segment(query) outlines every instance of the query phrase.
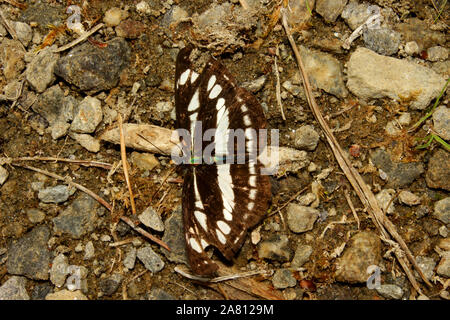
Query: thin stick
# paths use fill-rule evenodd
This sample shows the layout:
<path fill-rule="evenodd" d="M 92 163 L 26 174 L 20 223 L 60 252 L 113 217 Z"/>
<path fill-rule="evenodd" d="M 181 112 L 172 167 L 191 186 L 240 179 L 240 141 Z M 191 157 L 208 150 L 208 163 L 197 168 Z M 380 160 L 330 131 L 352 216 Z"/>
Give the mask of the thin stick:
<path fill-rule="evenodd" d="M 159 239 L 155 237 L 143 229 L 135 225 L 131 219 L 126 216 L 121 216 L 120 219 L 126 223 L 136 231 L 145 237 L 146 237 L 156 243 L 163 247 L 169 251 L 171 251 L 169 247 L 166 243 Z"/>
<path fill-rule="evenodd" d="M 136 213 L 136 209 L 135 205 L 133 192 L 131 186 L 128 170 L 129 165 L 126 156 L 126 151 L 124 135 L 123 130 L 122 118 L 120 114 L 118 114 L 119 129 L 120 135 L 120 145 L 121 155 L 122 165 L 126 182 L 130 196 L 130 200 L 132 212 L 133 215 L 137 214 Z"/>
<path fill-rule="evenodd" d="M 14 40 L 18 41 L 23 51 L 26 52 L 25 46 L 23 45 L 22 41 L 18 38 L 17 34 L 14 29 L 9 24 L 3 12 L 0 7 L 0 16 L 3 21 L 3 23 L 5 27 L 10 34 Z"/>
<path fill-rule="evenodd" d="M 91 30 L 84 33 L 78 38 L 75 40 L 59 48 L 56 48 L 56 49 L 52 51 L 55 52 L 55 53 L 64 51 L 84 41 L 93 34 L 103 27 L 104 25 L 105 24 L 101 23 L 91 29 Z"/>
<path fill-rule="evenodd" d="M 274 212 L 269 215 L 269 217 L 276 214 L 282 210 L 291 202 L 298 196 L 309 188 L 309 185 L 299 191 L 295 194 L 285 203 Z"/>
<path fill-rule="evenodd" d="M 246 0 L 239 0 L 240 3 L 244 10 L 249 10 L 249 6 Z"/>
<path fill-rule="evenodd" d="M 136 239 L 138 238 L 134 237 L 133 238 L 129 238 L 119 241 L 113 242 L 115 243 L 110 243 L 109 246 L 112 247 L 116 247 L 128 244 L 132 242 Z"/>
<path fill-rule="evenodd" d="M 274 64 L 274 70 L 277 82 L 276 83 L 276 95 L 277 103 L 279 106 L 283 120 L 286 121 L 286 120 L 281 99 L 281 90 L 279 73 L 277 63 L 277 58 L 275 55 Z M 277 50 L 278 52 L 278 47 Z"/>
<path fill-rule="evenodd" d="M 355 209 L 352 202 L 347 189 L 344 189 L 344 195 L 352 212 L 354 217 L 357 222 L 358 230 L 360 229 L 360 221 Z"/>
<path fill-rule="evenodd" d="M 312 94 L 312 91 L 308 76 L 304 70 L 305 70 L 300 54 L 290 31 L 287 21 L 285 9 L 282 10 L 282 23 L 296 58 L 303 79 L 303 83 L 308 103 L 316 119 L 324 131 L 325 135 L 338 163 L 355 190 L 364 206 L 367 208 L 376 226 L 385 238 L 390 238 L 389 233 L 399 243 L 406 256 L 410 262 L 415 268 L 425 283 L 430 287 L 433 287 L 421 270 L 403 239 L 398 233 L 395 227 L 392 223 L 383 213 L 378 204 L 377 200 L 360 175 L 352 165 L 344 153 L 338 142 L 332 133 L 328 125 L 324 119 L 318 107 Z M 402 255 L 396 252 L 396 256 L 406 273 L 413 287 L 421 294 L 420 288 L 407 263 Z"/>
<path fill-rule="evenodd" d="M 63 158 L 53 157 L 19 157 L 17 158 L 0 158 L 0 164 L 7 164 L 12 162 L 23 161 L 43 161 L 64 162 L 78 164 L 88 167 L 97 167 L 109 170 L 112 168 L 112 164 L 97 161 L 85 160 L 80 160 Z"/>

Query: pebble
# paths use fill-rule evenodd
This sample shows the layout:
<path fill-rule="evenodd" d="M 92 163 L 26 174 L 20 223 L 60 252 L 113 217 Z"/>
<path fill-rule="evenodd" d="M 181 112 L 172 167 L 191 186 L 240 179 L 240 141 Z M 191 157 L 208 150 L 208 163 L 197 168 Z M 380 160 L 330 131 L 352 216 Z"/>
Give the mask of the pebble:
<path fill-rule="evenodd" d="M 430 257 L 418 256 L 415 259 L 419 267 L 422 271 L 426 278 L 426 279 L 431 280 L 433 276 L 436 263 L 433 258 Z M 414 271 L 416 278 L 417 278 L 421 281 L 422 281 L 420 275 L 416 272 L 418 271 Z"/>
<path fill-rule="evenodd" d="M 375 196 L 381 209 L 384 212 L 388 214 L 393 214 L 395 211 L 394 201 L 392 201 L 392 200 L 396 193 L 394 189 L 383 189 L 377 194 Z"/>
<path fill-rule="evenodd" d="M 398 52 L 401 41 L 401 35 L 399 32 L 392 30 L 388 28 L 383 27 L 381 28 L 366 28 L 363 32 L 363 38 L 366 48 L 374 51 L 381 55 L 389 56 L 394 54 Z"/>
<path fill-rule="evenodd" d="M 439 46 L 434 46 L 427 49 L 427 60 L 435 62 L 438 61 L 443 61 L 447 60 L 449 55 L 448 50 L 447 48 Z"/>
<path fill-rule="evenodd" d="M 159 166 L 159 162 L 157 158 L 152 154 L 150 153 L 146 153 L 132 152 L 130 159 L 131 162 L 140 169 L 142 170 L 146 170 L 150 171 Z"/>
<path fill-rule="evenodd" d="M 289 9 L 287 12 L 287 19 L 290 26 L 295 29 L 300 26 L 304 25 L 310 20 L 312 15 L 311 10 L 313 10 L 314 2 L 311 2 L 311 0 L 302 0 L 298 1 L 289 1 Z"/>
<path fill-rule="evenodd" d="M 102 235 L 100 238 L 101 241 L 105 242 L 109 242 L 113 239 L 108 235 Z"/>
<path fill-rule="evenodd" d="M 26 48 L 32 39 L 32 28 L 26 23 L 18 21 L 14 21 L 8 20 L 9 25 L 13 28 L 16 33 L 17 37 Z"/>
<path fill-rule="evenodd" d="M 284 289 L 290 287 L 295 287 L 297 283 L 297 281 L 290 270 L 286 269 L 279 269 L 275 271 L 275 272 L 272 279 L 272 283 L 276 290 L 277 289 Z"/>
<path fill-rule="evenodd" d="M 85 254 L 84 255 L 83 260 L 89 260 L 93 258 L 95 254 L 95 249 L 92 241 L 88 241 L 84 249 Z"/>
<path fill-rule="evenodd" d="M 392 161 L 389 153 L 380 148 L 371 153 L 370 158 L 372 162 L 377 168 L 382 170 L 386 174 L 387 178 L 387 188 L 399 188 L 407 186 L 413 182 L 416 179 L 424 172 L 423 163 L 417 162 L 405 163 Z"/>
<path fill-rule="evenodd" d="M 70 132 L 70 137 L 74 139 L 76 141 L 84 148 L 90 152 L 96 153 L 100 150 L 101 144 L 100 145 L 100 140 L 88 134 L 80 134 L 72 132 L 71 134 Z"/>
<path fill-rule="evenodd" d="M 312 230 L 313 226 L 315 222 L 319 216 L 319 211 L 313 208 L 299 205 L 298 204 L 290 203 L 287 208 L 287 223 L 290 230 L 296 233 L 306 232 L 307 231 Z"/>
<path fill-rule="evenodd" d="M 67 276 L 69 272 L 68 268 L 69 266 L 68 262 L 68 258 L 63 254 L 61 253 L 53 259 L 52 266 L 50 270 L 50 280 L 55 286 L 59 288 L 63 286 L 65 283 Z"/>
<path fill-rule="evenodd" d="M 88 42 L 75 47 L 66 55 L 58 60 L 54 73 L 65 80 L 91 95 L 97 92 L 108 90 L 117 86 L 122 71 L 126 68 L 131 54 L 131 50 L 126 40 L 122 38 L 116 38 L 107 42 L 107 47 L 101 48 L 92 45 Z"/>
<path fill-rule="evenodd" d="M 189 18 L 189 15 L 187 11 L 186 11 L 182 8 L 180 6 L 174 5 L 164 16 L 162 20 L 162 25 L 166 27 L 171 27 L 169 26 L 173 24 L 176 25 L 182 21 L 183 20 Z"/>
<path fill-rule="evenodd" d="M 359 3 L 354 1 L 350 1 L 344 8 L 341 15 L 346 22 L 353 31 L 360 26 L 372 15 L 374 10 L 369 10 L 369 4 L 365 2 Z M 375 8 L 381 9 L 377 6 L 372 6 L 371 9 L 377 9 Z"/>
<path fill-rule="evenodd" d="M 151 228 L 156 231 L 160 231 L 160 232 L 164 231 L 164 224 L 161 218 L 157 212 L 151 207 L 147 207 L 138 217 L 141 223 L 142 223 L 146 226 Z"/>
<path fill-rule="evenodd" d="M 450 140 L 450 110 L 447 106 L 441 105 L 440 106 L 436 108 L 432 115 L 433 121 L 433 127 L 436 132 L 442 139 L 446 140 Z"/>
<path fill-rule="evenodd" d="M 399 202 L 405 204 L 409 206 L 412 206 L 419 205 L 421 202 L 420 198 L 412 192 L 403 190 L 398 194 Z"/>
<path fill-rule="evenodd" d="M 78 111 L 75 115 L 72 123 L 70 129 L 75 132 L 80 133 L 90 133 L 94 132 L 96 128 L 101 121 L 103 117 L 101 105 L 101 101 L 99 99 L 92 97 L 88 96 L 78 105 Z"/>
<path fill-rule="evenodd" d="M 88 233 L 93 231 L 96 226 L 98 216 L 97 213 L 99 206 L 98 202 L 88 195 L 81 194 L 62 212 L 56 217 L 52 219 L 54 226 L 54 231 L 57 233 L 66 233 L 73 238 L 78 239 Z"/>
<path fill-rule="evenodd" d="M 62 203 L 68 200 L 69 197 L 75 193 L 76 189 L 72 187 L 65 185 L 56 185 L 58 186 L 44 188 L 46 189 L 39 190 L 38 195 L 39 200 L 45 203 Z"/>
<path fill-rule="evenodd" d="M 183 263 L 188 264 L 187 259 L 185 241 L 184 236 L 183 219 L 181 210 L 181 206 L 178 206 L 166 220 L 165 223 L 165 231 L 162 240 L 164 242 L 171 248 L 171 252 L 163 248 L 161 250 L 167 259 L 172 262 L 179 263 Z"/>
<path fill-rule="evenodd" d="M 110 27 L 117 26 L 121 23 L 120 22 L 128 17 L 128 12 L 124 10 L 122 10 L 116 7 L 113 7 L 105 12 L 105 14 L 103 20 L 106 25 Z"/>
<path fill-rule="evenodd" d="M 18 77 L 23 69 L 25 68 L 24 55 L 25 54 L 23 50 L 20 42 L 15 40 L 11 40 L 5 37 L 0 44 L 0 65 L 2 65 L 2 71 L 7 81 L 12 80 Z"/>
<path fill-rule="evenodd" d="M 376 288 L 377 292 L 382 296 L 387 299 L 393 299 L 398 300 L 402 298 L 403 294 L 404 293 L 402 288 L 396 285 L 390 284 L 383 284 L 378 288 Z"/>
<path fill-rule="evenodd" d="M 53 285 L 50 285 L 52 284 L 48 282 L 45 282 L 41 283 L 37 283 L 32 290 L 31 295 L 31 300 L 44 300 L 47 295 L 53 292 Z"/>
<path fill-rule="evenodd" d="M 305 98 L 305 96 L 304 91 L 302 87 L 298 85 L 294 85 L 291 81 L 287 80 L 286 81 L 282 83 L 282 87 L 285 89 L 294 96 L 296 97 L 300 96 L 300 97 L 303 101 Z M 285 99 L 288 97 L 286 96 L 284 99 Z M 283 93 L 285 93 L 284 90 Z"/>
<path fill-rule="evenodd" d="M 441 221 L 446 224 L 450 224 L 450 197 L 447 197 L 441 200 L 440 200 L 435 203 L 434 208 L 433 217 Z"/>
<path fill-rule="evenodd" d="M 130 246 L 128 250 L 127 250 L 123 261 L 123 265 L 128 269 L 130 270 L 134 269 L 137 253 L 137 249 L 131 246 Z"/>
<path fill-rule="evenodd" d="M 300 46 L 299 49 L 304 65 L 306 71 L 310 76 L 310 80 L 312 85 L 329 93 L 340 98 L 344 98 L 348 95 L 348 91 L 346 87 L 343 79 L 342 66 L 340 62 L 330 54 L 308 49 L 304 46 Z"/>
<path fill-rule="evenodd" d="M 151 13 L 151 9 L 147 1 L 142 1 L 136 4 L 136 8 L 137 12 L 142 13 L 149 14 Z"/>
<path fill-rule="evenodd" d="M 80 291 L 79 290 L 75 291 L 71 291 L 64 289 L 63 290 L 53 293 L 48 294 L 45 298 L 45 300 L 88 300 L 86 296 Z"/>
<path fill-rule="evenodd" d="M 347 65 L 348 67 L 348 76 L 347 87 L 358 97 L 367 100 L 386 97 L 394 100 L 399 101 L 409 98 L 407 102 L 412 109 L 424 110 L 432 100 L 439 95 L 445 83 L 445 79 L 431 69 L 425 67 L 409 61 L 383 56 L 365 48 L 358 48 L 352 53 Z M 403 80 L 408 78 L 408 82 Z"/>
<path fill-rule="evenodd" d="M 99 287 L 101 291 L 102 291 L 104 295 L 109 296 L 113 295 L 116 292 L 120 285 L 123 279 L 122 275 L 118 273 L 113 273 L 113 274 L 99 281 Z"/>
<path fill-rule="evenodd" d="M 84 249 L 84 247 L 82 243 L 80 243 L 82 242 L 78 243 L 76 247 L 74 249 L 75 252 L 78 253 L 82 252 Z"/>
<path fill-rule="evenodd" d="M 137 250 L 137 258 L 144 264 L 145 268 L 154 273 L 161 271 L 164 267 L 164 263 L 160 257 L 152 250 L 150 246 L 146 246 Z"/>
<path fill-rule="evenodd" d="M 152 288 L 149 295 L 149 300 L 176 300 L 176 298 L 164 290 L 160 288 Z"/>
<path fill-rule="evenodd" d="M 6 181 L 9 175 L 9 173 L 4 167 L 0 165 L 0 186 L 2 186 Z"/>
<path fill-rule="evenodd" d="M 336 0 L 332 1 L 324 0 L 317 0 L 316 2 L 315 11 L 324 18 L 326 22 L 330 23 L 331 22 L 335 22 L 337 18 L 342 12 L 347 3 L 347 0 Z"/>
<path fill-rule="evenodd" d="M 308 206 L 312 204 L 317 198 L 317 196 L 313 193 L 307 193 L 306 195 L 300 196 L 297 200 L 300 205 L 304 206 Z"/>
<path fill-rule="evenodd" d="M 405 125 L 409 125 L 411 121 L 411 114 L 407 112 L 403 113 L 402 114 L 398 119 L 399 124 L 405 126 Z"/>
<path fill-rule="evenodd" d="M 54 71 L 59 58 L 59 54 L 53 52 L 54 47 L 49 47 L 40 51 L 31 61 L 28 65 L 26 71 L 26 78 L 34 90 L 41 93 L 45 91 L 49 85 L 53 83 L 55 79 Z"/>
<path fill-rule="evenodd" d="M 11 243 L 8 249 L 8 254 L 7 267 L 8 273 L 16 275 L 23 275 L 29 278 L 39 280 L 47 280 L 49 277 L 49 267 L 51 255 L 47 245 L 50 235 L 50 231 L 47 226 L 42 225 L 34 227 L 34 228 L 19 239 Z"/>
<path fill-rule="evenodd" d="M 26 289 L 26 283 L 27 281 L 25 277 L 12 276 L 0 286 L 0 300 L 30 300 L 29 296 Z"/>
<path fill-rule="evenodd" d="M 257 249 L 259 258 L 263 259 L 267 259 L 282 262 L 286 262 L 291 261 L 293 255 L 293 251 L 290 247 L 290 241 L 286 235 L 273 235 L 268 239 L 264 241 L 260 242 Z"/>
<path fill-rule="evenodd" d="M 253 93 L 256 93 L 260 91 L 263 87 L 267 79 L 268 78 L 264 75 L 259 77 L 254 80 L 242 83 L 241 86 L 242 87 Z"/>
<path fill-rule="evenodd" d="M 144 23 L 137 21 L 129 19 L 122 21 L 115 29 L 117 36 L 122 37 L 128 39 L 136 39 L 144 33 L 146 29 L 146 25 Z"/>
<path fill-rule="evenodd" d="M 441 260 L 438 265 L 436 271 L 436 273 L 440 275 L 445 277 L 450 278 L 450 251 L 445 251 L 442 256 Z"/>
<path fill-rule="evenodd" d="M 380 265 L 381 259 L 381 241 L 378 236 L 378 235 L 372 232 L 362 231 L 352 237 L 343 254 L 336 262 L 336 280 L 351 283 L 364 283 L 368 280 L 369 276 L 366 272 L 368 267 L 372 265 Z"/>
<path fill-rule="evenodd" d="M 407 54 L 411 56 L 417 55 L 419 52 L 419 47 L 416 41 L 410 41 L 406 43 L 404 49 L 406 54 Z"/>
<path fill-rule="evenodd" d="M 316 148 L 320 138 L 318 133 L 316 132 L 312 126 L 308 125 L 305 125 L 295 130 L 294 137 L 294 143 L 296 147 L 296 148 L 303 149 L 310 151 L 312 151 Z"/>
<path fill-rule="evenodd" d="M 433 188 L 437 188 L 446 190 L 450 192 L 450 154 L 444 150 L 440 148 L 434 152 L 428 163 L 428 168 L 425 176 L 428 187 Z"/>
<path fill-rule="evenodd" d="M 444 237 L 444 238 L 448 237 L 449 233 L 449 231 L 446 226 L 442 226 L 439 228 L 439 232 L 440 236 Z"/>
<path fill-rule="evenodd" d="M 293 259 L 291 262 L 291 267 L 294 268 L 299 268 L 303 266 L 309 259 L 313 251 L 313 248 L 309 245 L 300 245 L 302 244 L 298 245 Z"/>

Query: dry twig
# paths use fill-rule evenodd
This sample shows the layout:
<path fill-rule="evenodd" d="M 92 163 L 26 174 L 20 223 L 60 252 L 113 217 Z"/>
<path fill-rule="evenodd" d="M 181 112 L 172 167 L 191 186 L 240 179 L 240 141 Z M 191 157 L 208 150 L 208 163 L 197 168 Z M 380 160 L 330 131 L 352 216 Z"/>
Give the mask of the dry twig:
<path fill-rule="evenodd" d="M 118 116 L 119 127 L 120 137 L 120 145 L 121 155 L 122 165 L 124 173 L 125 179 L 128 189 L 130 197 L 130 201 L 131 205 L 132 213 L 134 215 L 136 214 L 136 210 L 133 191 L 132 191 L 130 179 L 128 171 L 128 166 L 129 168 L 128 162 L 126 156 L 126 151 L 124 135 L 123 130 L 122 118 L 120 114 Z"/>
<path fill-rule="evenodd" d="M 80 36 L 80 37 L 73 41 L 59 48 L 56 48 L 56 49 L 52 51 L 55 52 L 55 53 L 64 51 L 84 41 L 88 38 L 93 34 L 103 27 L 104 25 L 102 22 L 94 27 L 89 31 L 86 32 Z"/>

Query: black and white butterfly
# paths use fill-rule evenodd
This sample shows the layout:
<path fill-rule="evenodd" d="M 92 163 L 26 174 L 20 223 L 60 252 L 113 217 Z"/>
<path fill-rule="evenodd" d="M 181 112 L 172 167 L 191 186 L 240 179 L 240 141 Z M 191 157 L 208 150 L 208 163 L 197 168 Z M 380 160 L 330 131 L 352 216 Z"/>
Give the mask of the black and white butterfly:
<path fill-rule="evenodd" d="M 186 164 L 182 197 L 182 208 L 188 261 L 193 272 L 200 275 L 211 275 L 219 268 L 208 256 L 205 250 L 208 246 L 216 247 L 226 259 L 231 260 L 243 244 L 248 230 L 254 226 L 261 220 L 268 208 L 271 193 L 269 176 L 261 174 L 262 164 L 257 160 L 250 160 L 246 157 L 246 161 L 240 164 L 218 163 Z M 259 148 L 256 135 L 250 133 L 266 127 L 266 120 L 261 106 L 253 95 L 237 85 L 232 75 L 223 65 L 213 58 L 206 65 L 201 74 L 193 71 L 190 59 L 191 47 L 186 47 L 179 51 L 176 63 L 175 97 L 177 128 L 188 130 L 193 136 L 197 120 L 202 122 L 202 133 L 209 129 L 216 129 L 216 135 L 211 139 L 215 146 L 213 154 L 217 157 L 231 156 L 227 154 L 229 142 L 227 132 L 231 129 L 242 129 L 245 135 L 245 154 L 250 155 L 250 151 Z"/>

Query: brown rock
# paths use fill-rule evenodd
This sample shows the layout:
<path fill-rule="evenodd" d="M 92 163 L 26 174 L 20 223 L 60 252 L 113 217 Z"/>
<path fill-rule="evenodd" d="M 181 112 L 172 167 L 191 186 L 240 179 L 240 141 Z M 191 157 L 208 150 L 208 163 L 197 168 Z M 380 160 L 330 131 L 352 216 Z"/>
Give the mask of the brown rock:
<path fill-rule="evenodd" d="M 428 164 L 428 169 L 426 173 L 426 180 L 428 187 L 433 188 L 437 188 L 444 189 L 448 191 L 450 190 L 450 158 L 449 153 L 444 150 L 438 149 L 433 155 Z"/>

